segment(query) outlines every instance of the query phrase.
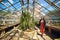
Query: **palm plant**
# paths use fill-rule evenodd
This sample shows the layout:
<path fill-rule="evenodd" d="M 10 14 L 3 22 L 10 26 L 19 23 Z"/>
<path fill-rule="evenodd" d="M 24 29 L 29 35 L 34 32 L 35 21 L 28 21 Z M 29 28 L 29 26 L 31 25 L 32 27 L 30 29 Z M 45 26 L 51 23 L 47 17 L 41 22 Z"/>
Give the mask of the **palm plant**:
<path fill-rule="evenodd" d="M 20 20 L 20 24 L 19 29 L 25 30 L 28 29 L 34 28 L 35 24 L 33 20 L 32 22 L 32 18 L 29 12 L 23 12 L 21 15 Z"/>
<path fill-rule="evenodd" d="M 28 29 L 33 29 L 35 25 L 35 21 L 33 19 L 35 18 L 30 16 L 32 15 L 29 13 L 29 0 L 27 0 L 27 12 L 25 12 L 23 11 L 24 1 L 22 0 L 20 0 L 22 8 L 22 13 L 20 17 L 20 24 L 19 29 L 25 30 Z"/>

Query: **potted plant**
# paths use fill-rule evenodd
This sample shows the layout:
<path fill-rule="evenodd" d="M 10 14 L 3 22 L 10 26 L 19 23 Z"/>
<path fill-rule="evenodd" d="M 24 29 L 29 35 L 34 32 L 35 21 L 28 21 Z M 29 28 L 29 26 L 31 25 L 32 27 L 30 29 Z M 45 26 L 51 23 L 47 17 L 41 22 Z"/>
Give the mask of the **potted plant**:
<path fill-rule="evenodd" d="M 37 37 L 37 32 L 38 31 L 34 30 L 35 25 L 35 21 L 34 21 L 32 16 L 31 18 L 31 14 L 28 12 L 23 12 L 20 17 L 20 24 L 18 28 L 22 31 L 20 32 L 21 36 L 20 34 L 21 38 L 26 38 L 27 36 L 28 39 L 32 40 L 34 36 Z M 28 38 L 28 37 L 29 37 L 30 38 Z"/>
<path fill-rule="evenodd" d="M 34 29 L 35 23 L 33 19 L 32 21 L 33 17 L 30 16 L 32 15 L 28 12 L 23 12 L 21 15 L 20 20 L 20 24 L 19 29 L 22 30 L 20 29 L 25 30 L 27 30 Z"/>

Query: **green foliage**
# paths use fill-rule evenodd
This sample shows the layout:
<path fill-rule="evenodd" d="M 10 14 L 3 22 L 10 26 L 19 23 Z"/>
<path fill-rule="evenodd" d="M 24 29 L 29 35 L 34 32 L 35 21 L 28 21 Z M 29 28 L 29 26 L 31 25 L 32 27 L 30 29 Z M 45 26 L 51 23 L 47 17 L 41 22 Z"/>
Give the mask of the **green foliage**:
<path fill-rule="evenodd" d="M 0 13 L 0 15 L 5 15 L 9 13 L 6 12 L 1 10 Z"/>
<path fill-rule="evenodd" d="M 31 20 L 34 18 L 30 16 L 32 15 L 28 12 L 23 12 L 21 15 L 20 20 L 20 24 L 19 29 L 26 30 L 26 29 L 30 29 L 34 28 L 35 24 L 34 20 Z"/>

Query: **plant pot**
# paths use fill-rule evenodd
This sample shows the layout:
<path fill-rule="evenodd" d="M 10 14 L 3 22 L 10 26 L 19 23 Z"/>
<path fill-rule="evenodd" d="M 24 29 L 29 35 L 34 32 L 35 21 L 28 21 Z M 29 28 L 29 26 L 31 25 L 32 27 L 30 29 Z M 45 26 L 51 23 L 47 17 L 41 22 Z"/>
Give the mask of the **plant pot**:
<path fill-rule="evenodd" d="M 25 31 L 24 32 L 25 37 L 29 37 L 30 40 L 35 39 L 37 39 L 37 31 L 36 30 L 32 30 L 28 29 Z"/>
<path fill-rule="evenodd" d="M 25 31 L 30 32 L 33 30 L 28 29 Z"/>

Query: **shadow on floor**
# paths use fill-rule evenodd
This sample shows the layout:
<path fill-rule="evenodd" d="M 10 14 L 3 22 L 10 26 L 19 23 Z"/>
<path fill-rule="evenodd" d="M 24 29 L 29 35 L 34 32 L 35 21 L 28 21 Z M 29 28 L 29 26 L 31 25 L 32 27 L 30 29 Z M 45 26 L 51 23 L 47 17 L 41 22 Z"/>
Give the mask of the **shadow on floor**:
<path fill-rule="evenodd" d="M 60 32 L 55 30 L 52 30 L 50 34 L 46 28 L 45 34 L 52 38 L 52 40 L 57 39 L 59 39 L 60 37 Z"/>

